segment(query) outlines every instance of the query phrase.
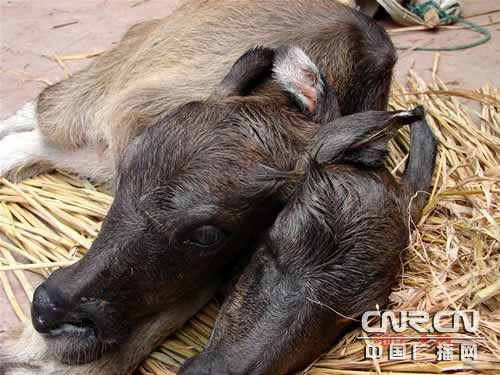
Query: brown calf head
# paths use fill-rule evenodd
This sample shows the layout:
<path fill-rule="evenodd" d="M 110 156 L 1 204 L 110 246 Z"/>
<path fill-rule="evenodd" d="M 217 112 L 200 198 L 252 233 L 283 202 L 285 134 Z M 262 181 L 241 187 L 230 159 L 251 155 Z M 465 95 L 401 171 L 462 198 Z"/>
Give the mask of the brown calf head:
<path fill-rule="evenodd" d="M 411 198 L 419 191 L 428 190 L 434 166 L 435 142 L 432 134 L 423 119 L 421 109 L 411 112 L 367 112 L 341 118 L 321 128 L 303 178 L 296 188 L 292 197 L 267 233 L 263 235 L 256 252 L 223 305 L 207 349 L 200 355 L 188 361 L 178 373 L 184 375 L 228 375 L 287 374 L 304 367 L 332 345 L 335 340 L 350 323 L 357 320 L 364 311 L 385 305 L 393 283 L 400 267 L 400 252 L 407 246 L 409 229 L 408 206 Z M 400 186 L 382 165 L 387 141 L 397 127 L 411 122 L 411 157 Z M 413 219 L 417 220 L 425 200 L 425 196 L 421 199 L 413 199 L 417 206 L 413 210 Z"/>
<path fill-rule="evenodd" d="M 172 324 L 165 327 L 165 334 L 177 328 L 205 303 L 224 277 L 227 267 L 248 248 L 254 235 L 270 225 L 283 205 L 280 192 L 283 181 L 266 177 L 270 170 L 293 170 L 297 154 L 302 154 L 319 127 L 317 123 L 330 116 L 336 106 L 328 104 L 328 88 L 317 68 L 301 49 L 290 47 L 275 49 L 253 48 L 239 59 L 209 100 L 189 103 L 163 116 L 157 125 L 149 128 L 129 145 L 120 163 L 118 183 L 115 199 L 99 235 L 86 256 L 73 266 L 57 271 L 36 290 L 32 310 L 33 327 L 45 335 L 52 352 L 67 363 L 83 363 L 93 360 L 125 339 L 136 327 L 164 312 L 172 315 Z"/>

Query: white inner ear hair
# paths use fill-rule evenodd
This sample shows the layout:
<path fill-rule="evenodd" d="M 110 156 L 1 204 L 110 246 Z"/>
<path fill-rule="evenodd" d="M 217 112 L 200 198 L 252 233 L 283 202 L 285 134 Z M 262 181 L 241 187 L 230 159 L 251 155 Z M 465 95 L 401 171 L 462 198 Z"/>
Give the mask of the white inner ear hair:
<path fill-rule="evenodd" d="M 277 53 L 273 69 L 273 77 L 280 85 L 283 89 L 293 95 L 302 106 L 312 112 L 314 112 L 317 106 L 318 96 L 322 94 L 324 86 L 318 67 L 312 61 L 306 53 L 300 47 L 290 47 Z"/>

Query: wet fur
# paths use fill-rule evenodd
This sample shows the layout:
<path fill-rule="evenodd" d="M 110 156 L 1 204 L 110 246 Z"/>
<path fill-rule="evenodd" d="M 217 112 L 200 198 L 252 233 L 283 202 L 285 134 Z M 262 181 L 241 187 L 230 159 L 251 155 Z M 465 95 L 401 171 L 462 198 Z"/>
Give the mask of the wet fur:
<path fill-rule="evenodd" d="M 346 328 L 359 321 L 363 311 L 384 309 L 400 268 L 402 252 L 407 247 L 412 224 L 418 222 L 427 197 L 435 162 L 436 142 L 424 119 L 419 119 L 418 110 L 415 115 L 399 114 L 407 117 L 405 122 L 412 122 L 410 159 L 400 185 L 382 164 L 385 153 L 385 145 L 394 130 L 388 113 L 374 113 L 358 114 L 335 121 L 324 128 L 301 176 L 289 201 L 268 231 L 263 234 L 255 254 L 230 292 L 221 309 L 208 345 L 202 354 L 188 360 L 179 371 L 179 375 L 285 375 L 300 370 L 333 345 Z M 364 140 L 361 149 L 355 145 Z"/>
<path fill-rule="evenodd" d="M 70 367 L 51 360 L 52 356 L 65 360 L 64 345 L 48 348 L 40 343 L 40 338 L 29 329 L 22 338 L 2 340 L 0 351 L 12 374 L 27 373 L 26 361 L 43 368 L 46 374 L 109 374 L 129 372 L 161 338 L 143 342 L 137 335 L 144 326 L 148 336 L 155 322 L 171 321 L 177 313 L 176 322 L 157 332 L 163 337 L 194 313 L 213 293 L 215 286 L 208 288 L 207 281 L 220 285 L 213 275 L 223 275 L 239 255 L 249 252 L 256 235 L 270 224 L 287 199 L 289 190 L 281 179 L 268 178 L 269 170 L 290 172 L 309 145 L 320 123 L 328 122 L 338 109 L 345 114 L 386 107 L 395 57 L 394 49 L 385 32 L 369 19 L 350 9 L 327 0 L 299 1 L 249 1 L 196 1 L 183 7 L 170 17 L 137 25 L 131 28 L 117 47 L 97 59 L 90 67 L 70 78 L 44 90 L 37 101 L 37 122 L 31 131 L 7 134 L 0 144 L 15 136 L 27 137 L 38 144 L 37 154 L 27 155 L 12 169 L 1 169 L 5 156 L 0 157 L 0 173 L 14 178 L 28 166 L 33 173 L 55 167 L 66 168 L 99 181 L 111 181 L 118 187 L 114 203 L 98 238 L 85 258 L 72 267 L 54 273 L 44 285 L 73 301 L 86 296 L 115 301 L 100 314 L 108 329 L 122 340 L 100 359 L 87 365 Z M 196 267 L 176 266 L 175 259 L 165 268 L 166 259 L 159 251 L 159 238 L 168 243 L 173 237 L 163 237 L 161 216 L 183 219 L 187 214 L 199 215 L 185 203 L 207 198 L 223 218 L 237 218 L 221 223 L 236 232 L 235 237 L 212 264 L 195 256 L 188 258 Z M 287 69 L 264 74 L 256 87 L 248 87 L 237 96 L 224 95 L 224 78 L 237 58 L 257 45 L 273 47 L 273 57 L 286 55 L 287 46 L 300 47 L 323 75 L 312 80 L 305 79 L 289 85 L 279 80 L 290 76 Z M 303 100 L 293 92 L 312 82 L 325 83 L 324 98 L 316 102 Z M 175 284 L 166 283 L 173 266 L 179 273 L 187 269 L 194 278 Z M 199 289 L 200 300 L 181 311 L 175 308 L 190 301 L 176 295 Z M 158 199 L 176 199 L 177 206 L 158 206 Z M 102 295 L 103 285 L 123 292 L 118 295 Z M 331 92 L 337 92 L 338 106 L 330 106 Z M 125 368 L 117 369 L 117 358 L 127 358 Z M 97 309 L 93 304 L 76 305 L 78 310 Z M 324 91 L 308 90 L 306 97 Z M 163 193 L 167 180 L 171 194 Z M 236 72 L 232 79 L 245 80 Z M 171 207 L 182 208 L 173 215 Z M 150 256 L 145 258 L 143 249 L 148 249 Z M 17 352 L 15 344 L 27 350 Z M 134 264 L 134 272 L 129 272 L 130 262 Z M 145 280 L 142 274 L 155 275 Z"/>

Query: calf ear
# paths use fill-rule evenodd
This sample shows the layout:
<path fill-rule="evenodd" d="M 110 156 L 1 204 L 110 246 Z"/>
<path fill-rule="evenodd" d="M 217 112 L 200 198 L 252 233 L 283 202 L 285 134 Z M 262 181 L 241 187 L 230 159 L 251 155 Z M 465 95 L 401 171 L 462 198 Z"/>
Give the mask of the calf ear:
<path fill-rule="evenodd" d="M 314 114 L 318 109 L 319 104 L 323 97 L 325 90 L 325 84 L 318 68 L 304 51 L 297 47 L 279 47 L 276 51 L 273 68 L 273 77 L 278 83 L 292 98 L 302 109 Z"/>
<path fill-rule="evenodd" d="M 249 50 L 240 57 L 233 65 L 229 72 L 216 89 L 212 97 L 218 99 L 233 96 L 241 96 L 245 95 L 264 80 L 270 77 L 274 60 L 275 52 L 272 48 L 257 47 Z"/>
<path fill-rule="evenodd" d="M 343 117 L 321 127 L 317 135 L 314 153 L 316 162 L 321 164 L 330 163 L 357 163 L 372 167 L 383 164 L 387 143 L 398 129 L 404 125 L 409 124 L 421 119 L 424 115 L 423 107 L 418 107 L 411 111 L 396 111 L 392 112 L 374 111 L 365 112 Z"/>
<path fill-rule="evenodd" d="M 233 65 L 229 72 L 216 89 L 211 98 L 218 99 L 233 96 L 245 96 L 260 84 L 271 77 L 276 81 L 282 90 L 286 92 L 299 107 L 304 111 L 314 115 L 316 119 L 320 121 L 325 118 L 333 118 L 338 117 L 339 111 L 335 94 L 332 89 L 327 88 L 324 80 L 318 68 L 302 49 L 292 46 L 283 46 L 276 49 L 261 47 L 252 48 L 243 54 Z M 321 113 L 326 112 L 328 116 Z"/>

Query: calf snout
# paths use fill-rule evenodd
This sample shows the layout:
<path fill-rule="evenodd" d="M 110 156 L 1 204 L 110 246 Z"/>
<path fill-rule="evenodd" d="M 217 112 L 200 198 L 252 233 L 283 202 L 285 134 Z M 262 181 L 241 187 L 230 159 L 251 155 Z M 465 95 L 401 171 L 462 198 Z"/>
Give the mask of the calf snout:
<path fill-rule="evenodd" d="M 41 333 L 49 333 L 50 331 L 59 327 L 65 315 L 62 298 L 54 293 L 50 293 L 43 284 L 37 288 L 34 294 L 32 306 L 32 320 L 34 328 Z"/>
<path fill-rule="evenodd" d="M 102 301 L 96 300 L 88 301 L 90 300 L 81 299 L 76 303 L 64 297 L 57 288 L 51 288 L 49 284 L 45 283 L 37 288 L 34 294 L 32 306 L 32 323 L 34 327 L 38 332 L 56 336 L 62 334 L 72 333 L 81 335 L 86 334 L 90 334 L 96 337 L 100 336 L 102 324 L 99 320 L 98 313 L 101 309 Z"/>

